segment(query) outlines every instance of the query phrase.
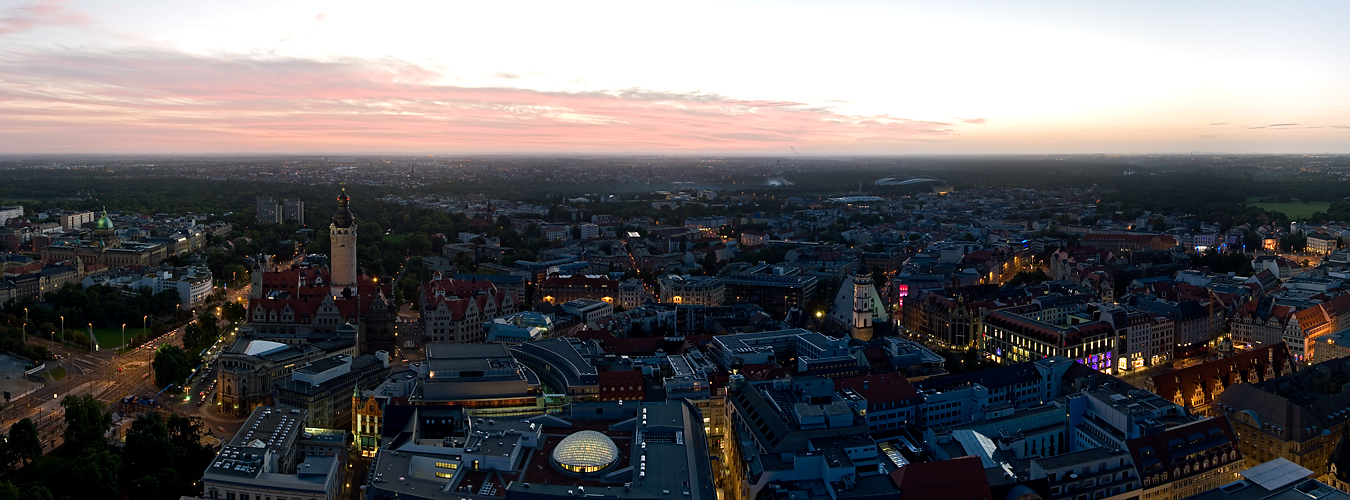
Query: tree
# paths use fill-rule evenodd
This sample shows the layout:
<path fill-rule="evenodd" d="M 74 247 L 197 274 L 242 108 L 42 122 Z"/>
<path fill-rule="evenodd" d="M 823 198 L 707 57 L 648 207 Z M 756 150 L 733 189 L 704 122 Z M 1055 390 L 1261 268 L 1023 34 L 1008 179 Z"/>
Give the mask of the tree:
<path fill-rule="evenodd" d="M 222 278 L 229 279 L 231 284 L 242 284 L 248 282 L 250 279 L 250 275 L 247 269 L 241 264 L 234 263 L 224 266 L 222 269 Z"/>
<path fill-rule="evenodd" d="M 1026 284 L 1034 284 L 1041 283 L 1051 278 L 1045 274 L 1043 270 L 1038 269 L 1034 271 L 1021 271 L 1014 275 L 1006 284 L 1010 286 L 1018 286 Z"/>
<path fill-rule="evenodd" d="M 237 323 L 243 320 L 247 312 L 245 306 L 236 302 L 228 302 L 222 308 L 222 316 L 224 319 L 233 323 Z"/>
<path fill-rule="evenodd" d="M 16 423 L 11 427 L 7 442 L 14 455 L 26 466 L 43 455 L 41 442 L 37 427 L 31 419 L 25 418 Z"/>
<path fill-rule="evenodd" d="M 152 475 L 145 475 L 134 481 L 131 488 L 137 493 L 137 498 L 154 499 L 165 497 L 164 490 L 159 479 Z"/>
<path fill-rule="evenodd" d="M 192 363 L 187 352 L 177 346 L 165 344 L 158 349 L 152 362 L 152 366 L 155 374 L 156 384 L 162 387 L 183 382 L 191 373 Z"/>
<path fill-rule="evenodd" d="M 7 472 L 13 470 L 20 460 L 13 448 L 7 440 L 0 440 L 0 471 Z"/>
<path fill-rule="evenodd" d="M 71 496 L 78 498 L 119 498 L 119 480 L 121 468 L 121 460 L 110 452 L 106 447 L 89 447 L 79 456 L 72 465 L 70 477 L 79 478 L 79 481 L 71 481 L 65 484 L 70 488 Z"/>
<path fill-rule="evenodd" d="M 123 455 L 124 477 L 138 477 L 152 474 L 171 464 L 171 447 L 168 429 L 162 417 L 156 413 L 151 413 L 137 419 L 128 431 Z"/>
<path fill-rule="evenodd" d="M 105 406 L 90 394 L 77 396 L 69 395 L 62 400 L 61 405 L 65 412 L 65 418 L 66 428 L 63 435 L 66 444 L 78 450 L 104 443 L 104 437 L 112 422 L 111 416 L 106 410 Z"/>

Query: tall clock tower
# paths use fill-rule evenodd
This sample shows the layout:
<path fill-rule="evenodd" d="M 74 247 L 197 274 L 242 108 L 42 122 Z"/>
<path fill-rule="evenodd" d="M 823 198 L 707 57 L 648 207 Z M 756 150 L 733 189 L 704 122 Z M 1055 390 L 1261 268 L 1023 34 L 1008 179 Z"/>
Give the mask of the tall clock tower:
<path fill-rule="evenodd" d="M 330 238 L 331 242 L 330 257 L 331 282 L 332 290 L 335 295 L 341 295 L 344 289 L 350 288 L 353 294 L 357 292 L 357 263 L 356 254 L 357 226 L 349 209 L 349 199 L 344 188 L 338 199 L 338 211 L 334 214 L 330 228 Z"/>

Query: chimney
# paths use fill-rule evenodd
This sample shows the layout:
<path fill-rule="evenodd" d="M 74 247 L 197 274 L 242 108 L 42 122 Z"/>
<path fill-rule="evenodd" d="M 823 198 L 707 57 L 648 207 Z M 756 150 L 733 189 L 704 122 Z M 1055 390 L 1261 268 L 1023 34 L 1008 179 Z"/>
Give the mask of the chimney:
<path fill-rule="evenodd" d="M 862 388 L 864 389 L 868 389 L 869 385 L 869 381 L 865 380 L 864 381 Z"/>

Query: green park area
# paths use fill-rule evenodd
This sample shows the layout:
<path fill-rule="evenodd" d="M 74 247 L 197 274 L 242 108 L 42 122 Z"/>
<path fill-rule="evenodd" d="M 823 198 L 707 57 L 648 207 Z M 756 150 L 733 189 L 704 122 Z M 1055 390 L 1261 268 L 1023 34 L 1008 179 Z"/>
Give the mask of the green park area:
<path fill-rule="evenodd" d="M 66 368 L 62 367 L 56 367 L 48 372 L 48 374 L 53 381 L 58 381 L 64 378 L 67 374 Z"/>
<path fill-rule="evenodd" d="M 98 328 L 93 329 L 98 345 L 99 349 L 105 349 L 122 346 L 124 344 L 123 339 L 123 329 L 120 327 Z M 125 330 L 125 340 L 129 343 L 137 335 L 147 330 L 143 330 L 140 326 L 133 327 L 129 325 Z"/>
<path fill-rule="evenodd" d="M 1297 200 L 1286 202 L 1259 202 L 1259 198 L 1249 198 L 1248 203 L 1264 210 L 1280 212 L 1284 214 L 1291 219 L 1306 218 L 1310 217 L 1316 212 L 1327 212 L 1330 205 L 1328 202 L 1305 202 Z"/>

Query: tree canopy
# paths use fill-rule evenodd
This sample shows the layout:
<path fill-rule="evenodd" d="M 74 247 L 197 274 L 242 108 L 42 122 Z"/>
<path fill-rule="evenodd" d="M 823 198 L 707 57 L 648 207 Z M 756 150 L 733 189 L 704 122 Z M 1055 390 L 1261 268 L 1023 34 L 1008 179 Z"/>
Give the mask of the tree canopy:
<path fill-rule="evenodd" d="M 64 410 L 66 428 L 63 435 L 66 445 L 79 450 L 104 444 L 104 437 L 112 422 L 111 415 L 107 412 L 106 407 L 93 396 L 89 394 L 82 395 L 67 395 L 60 403 Z"/>

